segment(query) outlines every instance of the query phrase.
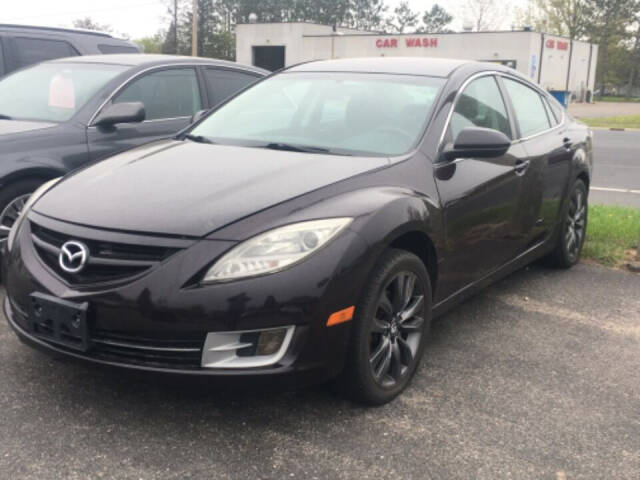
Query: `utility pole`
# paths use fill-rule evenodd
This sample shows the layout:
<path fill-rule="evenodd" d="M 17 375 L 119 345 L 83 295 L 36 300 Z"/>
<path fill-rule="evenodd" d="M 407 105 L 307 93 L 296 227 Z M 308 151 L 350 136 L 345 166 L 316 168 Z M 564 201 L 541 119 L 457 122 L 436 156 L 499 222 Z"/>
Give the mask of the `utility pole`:
<path fill-rule="evenodd" d="M 198 0 L 193 0 L 193 5 L 192 10 L 193 8 L 192 31 L 192 56 L 198 56 Z"/>
<path fill-rule="evenodd" d="M 175 52 L 173 53 L 177 54 L 178 52 L 178 0 L 174 0 L 174 7 L 173 11 L 174 15 L 174 42 Z"/>

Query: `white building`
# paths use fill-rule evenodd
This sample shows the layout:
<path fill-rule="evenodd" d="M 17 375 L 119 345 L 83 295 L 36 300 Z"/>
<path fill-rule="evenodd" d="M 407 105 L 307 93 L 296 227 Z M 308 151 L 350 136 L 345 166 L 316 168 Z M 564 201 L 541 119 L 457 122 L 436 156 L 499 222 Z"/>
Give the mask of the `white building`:
<path fill-rule="evenodd" d="M 594 88 L 598 46 L 589 43 L 543 33 L 527 31 L 469 32 L 434 34 L 380 34 L 340 28 L 335 32 L 331 26 L 307 23 L 252 23 L 236 25 L 236 60 L 241 63 L 254 65 L 273 70 L 309 60 L 337 58 L 383 56 L 420 56 L 453 58 L 496 62 L 511 66 L 549 90 L 571 91 L 573 97 L 579 101 L 591 97 Z"/>

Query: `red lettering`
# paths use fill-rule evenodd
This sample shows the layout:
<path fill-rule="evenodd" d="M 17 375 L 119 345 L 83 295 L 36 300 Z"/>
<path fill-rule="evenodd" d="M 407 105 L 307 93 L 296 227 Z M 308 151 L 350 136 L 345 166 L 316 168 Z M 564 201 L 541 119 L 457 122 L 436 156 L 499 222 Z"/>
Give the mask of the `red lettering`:
<path fill-rule="evenodd" d="M 397 39 L 393 38 L 395 39 L 391 39 L 390 44 L 391 42 L 391 47 L 397 48 Z"/>
<path fill-rule="evenodd" d="M 557 48 L 560 50 L 568 50 L 569 45 L 568 42 L 558 41 L 557 44 Z"/>
<path fill-rule="evenodd" d="M 383 43 L 382 39 L 377 39 L 376 42 L 376 46 L 377 48 L 381 48 L 383 47 Z"/>
<path fill-rule="evenodd" d="M 548 39 L 546 42 L 546 47 L 549 48 L 555 48 L 555 41 L 552 39 Z"/>
<path fill-rule="evenodd" d="M 423 37 L 421 38 L 405 38 L 405 43 L 406 47 L 412 48 L 419 47 L 438 47 L 438 38 L 433 38 Z"/>

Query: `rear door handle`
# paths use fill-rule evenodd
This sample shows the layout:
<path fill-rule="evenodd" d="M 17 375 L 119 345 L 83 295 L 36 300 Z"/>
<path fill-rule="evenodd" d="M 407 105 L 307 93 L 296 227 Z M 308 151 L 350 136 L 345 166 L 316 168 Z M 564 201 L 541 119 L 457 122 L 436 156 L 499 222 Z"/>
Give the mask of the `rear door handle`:
<path fill-rule="evenodd" d="M 528 168 L 530 164 L 530 160 L 525 160 L 527 161 L 521 160 L 517 160 L 514 167 L 515 172 L 519 175 L 523 175 L 526 171 Z"/>

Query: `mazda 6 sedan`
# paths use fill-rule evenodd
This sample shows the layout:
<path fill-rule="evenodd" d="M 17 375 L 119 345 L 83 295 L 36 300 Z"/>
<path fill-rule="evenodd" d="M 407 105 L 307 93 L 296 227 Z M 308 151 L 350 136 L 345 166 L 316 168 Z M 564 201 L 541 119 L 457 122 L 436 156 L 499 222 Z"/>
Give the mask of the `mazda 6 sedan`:
<path fill-rule="evenodd" d="M 425 58 L 377 58 L 312 62 L 292 67 L 261 81 L 227 101 L 176 138 L 149 143 L 43 185 L 30 199 L 9 236 L 3 261 L 7 295 L 3 307 L 11 327 L 25 343 L 51 353 L 129 369 L 200 377 L 250 385 L 279 383 L 286 389 L 336 378 L 350 397 L 368 404 L 387 403 L 407 387 L 425 351 L 431 320 L 482 287 L 540 257 L 567 269 L 579 260 L 587 223 L 587 201 L 592 165 L 591 131 L 571 118 L 547 93 L 511 69 L 492 64 Z"/>

